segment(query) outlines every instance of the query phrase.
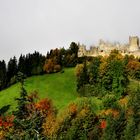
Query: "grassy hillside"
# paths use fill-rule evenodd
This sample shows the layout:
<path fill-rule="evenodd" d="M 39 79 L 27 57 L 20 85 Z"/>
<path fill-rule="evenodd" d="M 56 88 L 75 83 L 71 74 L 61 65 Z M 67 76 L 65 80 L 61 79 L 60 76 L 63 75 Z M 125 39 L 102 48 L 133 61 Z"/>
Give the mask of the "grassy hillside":
<path fill-rule="evenodd" d="M 79 97 L 77 100 L 78 95 L 76 91 L 76 78 L 74 74 L 74 68 L 67 68 L 69 69 L 65 69 L 64 73 L 46 74 L 47 75 L 38 76 L 34 76 L 26 79 L 25 83 L 25 87 L 27 91 L 29 94 L 33 91 L 37 91 L 39 93 L 39 97 L 42 98 L 48 97 L 48 98 L 52 99 L 53 102 L 57 109 L 61 109 L 68 105 L 70 102 L 77 101 L 75 102 L 79 101 Z M 16 84 L 12 86 L 11 87 L 0 92 L 0 107 L 4 106 L 5 105 L 10 104 L 11 106 L 10 110 L 14 110 L 16 106 L 16 102 L 14 99 L 19 96 L 20 89 L 19 84 Z M 134 80 L 130 80 L 129 89 L 132 89 L 130 90 L 134 91 L 138 85 L 138 81 Z M 93 96 L 94 103 L 98 104 L 100 107 L 101 102 L 100 100 L 94 97 Z"/>
<path fill-rule="evenodd" d="M 53 100 L 54 105 L 59 109 L 63 108 L 64 107 L 70 102 L 76 99 L 78 95 L 77 96 L 76 89 L 76 78 L 74 74 L 74 68 L 67 68 L 69 69 L 65 69 L 64 73 L 46 74 L 47 75 L 38 76 L 34 76 L 27 79 L 26 79 L 25 83 L 25 87 L 28 92 L 29 93 L 35 90 L 38 91 L 39 95 L 40 98 L 44 98 L 47 97 Z M 9 88 L 0 92 L 0 107 L 2 107 L 4 105 L 10 104 L 12 110 L 15 109 L 16 105 L 16 100 L 15 102 L 14 98 L 19 96 L 20 89 L 19 84 L 15 84 Z"/>

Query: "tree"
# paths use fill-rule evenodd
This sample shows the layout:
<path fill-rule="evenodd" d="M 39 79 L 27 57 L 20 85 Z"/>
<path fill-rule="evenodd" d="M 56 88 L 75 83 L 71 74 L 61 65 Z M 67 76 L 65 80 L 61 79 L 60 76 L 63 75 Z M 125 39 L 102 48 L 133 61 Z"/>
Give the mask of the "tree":
<path fill-rule="evenodd" d="M 128 103 L 128 115 L 127 124 L 124 132 L 124 136 L 123 139 L 126 140 L 130 139 L 131 140 L 136 140 L 140 139 L 140 134 L 139 136 L 140 132 L 140 103 L 139 105 L 140 101 L 140 89 L 138 85 L 137 91 L 131 95 Z"/>
<path fill-rule="evenodd" d="M 52 101 L 47 98 L 38 101 L 38 94 L 36 91 L 32 92 L 28 97 L 27 94 L 23 88 L 24 82 L 24 78 L 22 73 L 19 73 L 18 76 L 18 80 L 20 81 L 22 89 L 23 92 L 20 93 L 20 97 L 16 100 L 18 100 L 18 105 L 17 109 L 14 113 L 15 115 L 14 124 L 14 128 L 7 137 L 7 139 L 33 139 L 37 140 L 42 139 L 44 138 L 42 126 L 45 120 L 49 114 L 54 113 L 55 113 L 55 110 L 53 106 L 52 105 Z"/>
<path fill-rule="evenodd" d="M 4 89 L 6 86 L 7 75 L 6 70 L 6 65 L 4 60 L 2 61 L 0 61 L 0 90 Z"/>
<path fill-rule="evenodd" d="M 98 83 L 99 73 L 100 59 L 99 57 L 95 57 L 95 59 L 94 57 L 90 65 L 89 66 L 89 72 L 88 70 L 89 74 L 90 84 L 97 84 Z"/>
<path fill-rule="evenodd" d="M 25 55 L 20 54 L 22 55 L 19 57 L 18 66 L 18 71 L 24 73 L 26 76 L 26 66 L 27 68 L 25 61 L 26 57 L 25 59 Z"/>
<path fill-rule="evenodd" d="M 129 73 L 129 74 L 132 78 L 139 79 L 140 79 L 140 62 L 139 62 L 136 60 L 130 60 L 127 65 L 126 67 Z"/>
<path fill-rule="evenodd" d="M 17 65 L 17 60 L 15 56 L 14 57 L 10 59 L 8 63 L 7 74 L 7 83 L 10 84 L 11 77 L 12 79 L 15 75 L 16 76 L 18 70 Z M 16 78 L 14 81 L 15 84 L 16 80 Z"/>
<path fill-rule="evenodd" d="M 25 77 L 23 73 L 19 72 L 18 71 L 17 79 L 19 82 L 21 87 L 20 96 L 19 98 L 16 98 L 16 101 L 18 101 L 18 104 L 17 109 L 14 113 L 17 119 L 21 119 L 25 118 L 26 115 L 28 115 L 27 112 L 26 104 L 28 103 L 27 92 L 24 87 L 24 79 Z"/>
<path fill-rule="evenodd" d="M 87 72 L 87 70 L 86 57 L 83 65 L 83 69 L 80 75 L 77 79 L 77 91 L 81 90 L 79 89 L 82 88 L 85 84 L 89 83 L 89 78 Z"/>
<path fill-rule="evenodd" d="M 46 71 L 48 73 L 52 73 L 54 71 L 54 67 L 55 63 L 54 63 L 53 59 L 50 59 L 46 60 L 44 67 L 44 71 Z"/>
<path fill-rule="evenodd" d="M 65 66 L 67 67 L 71 67 L 76 66 L 76 65 L 78 61 L 78 45 L 74 42 L 73 41 L 70 45 L 69 49 L 67 51 L 66 49 L 65 58 Z"/>
<path fill-rule="evenodd" d="M 70 140 L 85 140 L 89 139 L 90 140 L 94 139 L 97 140 L 100 138 L 101 134 L 101 129 L 99 126 L 99 118 L 95 113 L 93 108 L 93 104 L 91 99 L 87 98 L 81 98 L 79 102 L 73 103 L 68 106 L 62 115 L 61 115 L 57 118 L 56 119 L 52 118 L 51 123 L 53 124 L 51 130 L 50 128 L 47 124 L 49 124 L 50 123 L 46 123 L 45 131 L 46 135 L 49 134 L 49 139 L 53 139 Z M 48 132 L 50 129 L 51 131 L 52 132 Z M 50 118 L 49 120 L 46 121 L 50 121 Z M 55 122 L 52 122 L 53 121 Z"/>
<path fill-rule="evenodd" d="M 43 72 L 43 66 L 45 61 L 45 57 L 40 54 L 40 53 L 35 51 L 32 55 L 31 53 L 30 59 L 31 63 L 31 75 L 36 75 L 44 73 Z"/>
<path fill-rule="evenodd" d="M 125 92 L 125 90 L 129 82 L 128 77 L 127 70 L 126 72 L 124 60 L 120 53 L 114 50 L 113 52 L 112 50 L 112 52 L 107 59 L 106 70 L 104 74 L 103 76 L 102 74 L 102 78 L 101 80 L 103 89 L 104 87 L 105 89 L 105 90 L 116 93 L 117 96 L 118 94 L 118 97 Z"/>
<path fill-rule="evenodd" d="M 54 60 L 54 58 L 48 58 L 50 59 L 46 59 L 45 63 L 43 68 L 46 73 L 60 72 L 59 71 L 61 70 L 61 66 L 55 62 L 57 61 Z"/>
<path fill-rule="evenodd" d="M 124 136 L 124 132 L 126 124 L 126 114 L 124 109 L 122 108 L 119 109 L 119 114 L 116 116 L 112 116 L 114 115 L 110 113 L 110 114 L 106 116 L 106 122 L 107 124 L 105 130 L 104 128 L 102 139 L 105 140 L 111 140 L 109 139 L 113 140 L 111 139 L 116 140 L 121 140 L 123 137 Z"/>
<path fill-rule="evenodd" d="M 75 70 L 76 68 L 75 73 L 78 78 L 79 77 L 83 71 L 83 64 L 77 64 Z"/>

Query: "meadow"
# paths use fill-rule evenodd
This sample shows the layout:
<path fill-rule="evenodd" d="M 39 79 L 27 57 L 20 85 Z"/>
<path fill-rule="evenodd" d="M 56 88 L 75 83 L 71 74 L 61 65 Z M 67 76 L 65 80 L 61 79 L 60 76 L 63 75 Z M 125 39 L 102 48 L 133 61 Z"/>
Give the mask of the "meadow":
<path fill-rule="evenodd" d="M 59 72 L 60 73 L 48 74 L 37 76 L 33 76 L 25 80 L 25 88 L 29 94 L 34 91 L 37 91 L 39 96 L 39 98 L 48 98 L 52 100 L 54 105 L 58 110 L 65 107 L 68 104 L 72 101 L 74 101 L 78 96 L 77 92 L 76 91 L 76 77 L 74 73 L 74 68 L 66 68 L 63 73 Z M 14 110 L 15 109 L 17 104 L 15 100 L 15 98 L 19 96 L 20 90 L 20 85 L 17 83 L 6 89 L 0 92 L 0 107 L 1 107 L 8 104 L 11 105 L 10 110 Z"/>

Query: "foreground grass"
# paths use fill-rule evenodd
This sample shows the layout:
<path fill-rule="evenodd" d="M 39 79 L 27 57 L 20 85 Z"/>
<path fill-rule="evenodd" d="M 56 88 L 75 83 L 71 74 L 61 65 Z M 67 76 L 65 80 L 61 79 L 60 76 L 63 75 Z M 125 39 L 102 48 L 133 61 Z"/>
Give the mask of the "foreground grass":
<path fill-rule="evenodd" d="M 39 97 L 42 98 L 46 98 L 52 99 L 53 103 L 56 107 L 59 110 L 65 107 L 69 103 L 75 100 L 78 96 L 77 92 L 76 91 L 76 78 L 74 74 L 74 68 L 67 68 L 69 69 L 65 69 L 64 73 L 46 74 L 47 75 L 38 76 L 34 76 L 26 79 L 25 83 L 25 87 L 28 93 L 30 93 L 34 91 L 36 91 L 39 93 Z M 15 109 L 17 104 L 15 100 L 14 99 L 19 96 L 20 89 L 19 84 L 15 84 L 9 88 L 0 92 L 0 107 L 1 107 L 8 104 L 12 105 L 10 110 L 14 110 Z"/>

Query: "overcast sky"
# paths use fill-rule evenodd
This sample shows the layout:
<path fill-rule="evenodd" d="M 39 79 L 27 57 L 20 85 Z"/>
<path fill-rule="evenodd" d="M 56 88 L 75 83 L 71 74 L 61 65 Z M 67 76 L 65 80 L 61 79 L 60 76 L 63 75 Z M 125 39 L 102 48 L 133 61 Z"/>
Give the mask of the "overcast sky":
<path fill-rule="evenodd" d="M 15 54 L 17 57 L 21 54 L 31 53 L 36 50 L 44 54 L 49 50 L 53 48 L 57 48 L 64 47 L 68 48 L 70 43 L 73 41 L 82 43 L 88 46 L 93 44 L 97 45 L 100 38 L 113 42 L 118 41 L 122 43 L 127 43 L 129 35 L 136 35 L 140 37 L 140 0 L 0 0 L 0 59 L 4 59 L 7 61 L 11 56 L 12 58 Z"/>

